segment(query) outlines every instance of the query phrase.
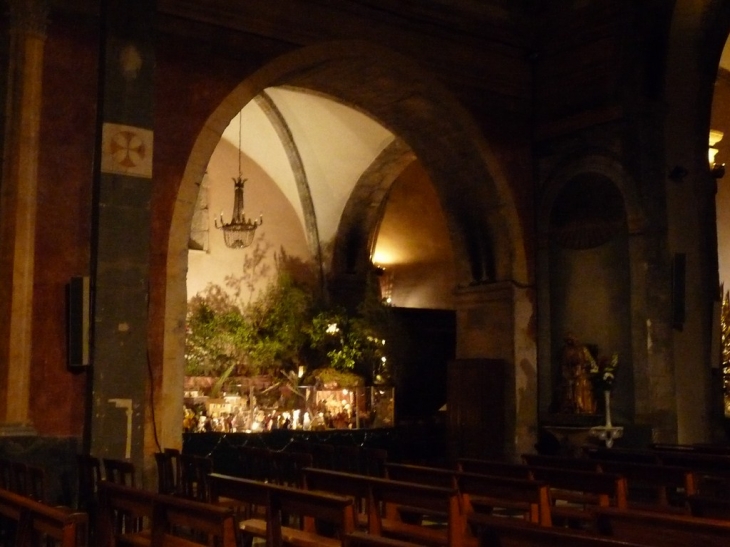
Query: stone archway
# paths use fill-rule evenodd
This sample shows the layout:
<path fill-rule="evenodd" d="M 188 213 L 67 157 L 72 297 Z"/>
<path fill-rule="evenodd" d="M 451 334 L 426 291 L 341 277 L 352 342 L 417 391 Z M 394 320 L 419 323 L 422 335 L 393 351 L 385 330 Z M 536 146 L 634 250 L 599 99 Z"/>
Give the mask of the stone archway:
<path fill-rule="evenodd" d="M 182 404 L 186 300 L 187 242 L 198 184 L 202 178 L 208 161 L 227 124 L 244 105 L 269 86 L 290 86 L 304 88 L 330 96 L 352 107 L 363 110 L 405 141 L 422 162 L 435 186 L 445 214 L 455 250 L 457 275 L 460 283 L 513 280 L 525 284 L 529 278 L 522 231 L 506 179 L 489 170 L 498 165 L 476 125 L 451 95 L 406 58 L 374 45 L 360 42 L 338 42 L 304 48 L 284 56 L 262 68 L 232 91 L 206 122 L 196 141 L 184 172 L 175 204 L 168 242 L 162 375 L 163 391 L 156 414 L 160 417 L 160 440 L 165 447 L 179 445 Z"/>

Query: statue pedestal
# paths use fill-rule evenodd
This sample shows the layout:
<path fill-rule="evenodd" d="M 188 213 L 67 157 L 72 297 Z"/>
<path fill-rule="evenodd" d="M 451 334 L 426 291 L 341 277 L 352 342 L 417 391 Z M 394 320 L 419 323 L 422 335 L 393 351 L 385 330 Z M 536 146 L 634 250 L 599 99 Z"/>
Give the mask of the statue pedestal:
<path fill-rule="evenodd" d="M 543 429 L 554 436 L 558 441 L 560 445 L 560 451 L 566 455 L 575 456 L 579 456 L 582 447 L 588 443 L 590 438 L 590 432 L 591 428 L 583 426 L 573 426 L 545 425 Z"/>
<path fill-rule="evenodd" d="M 615 439 L 620 439 L 623 435 L 623 427 L 615 427 L 612 425 L 611 414 L 611 408 L 610 404 L 611 398 L 611 394 L 610 390 L 604 390 L 605 414 L 606 420 L 605 425 L 601 426 L 593 427 L 590 430 L 590 435 L 597 438 L 605 443 L 606 448 L 612 448 Z"/>
<path fill-rule="evenodd" d="M 541 439 L 536 448 L 540 453 L 557 455 L 582 456 L 582 447 L 594 442 L 591 433 L 592 429 L 601 425 L 604 421 L 604 416 L 600 414 L 552 414 L 540 423 Z"/>
<path fill-rule="evenodd" d="M 598 426 L 590 429 L 589 432 L 590 436 L 596 438 L 600 441 L 604 442 L 607 448 L 611 448 L 614 444 L 614 440 L 623 437 L 624 428 L 619 426 Z"/>

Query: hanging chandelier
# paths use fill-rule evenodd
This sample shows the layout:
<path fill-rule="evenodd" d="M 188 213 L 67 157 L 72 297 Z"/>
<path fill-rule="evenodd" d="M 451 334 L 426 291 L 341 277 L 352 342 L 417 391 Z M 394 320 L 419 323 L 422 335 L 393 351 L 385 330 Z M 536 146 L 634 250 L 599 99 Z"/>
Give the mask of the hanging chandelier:
<path fill-rule="evenodd" d="M 239 112 L 238 159 L 238 176 L 232 179 L 234 182 L 234 201 L 231 221 L 228 223 L 224 223 L 222 211 L 220 217 L 220 221 L 215 218 L 215 225 L 217 229 L 223 230 L 224 240 L 227 247 L 237 249 L 248 247 L 253 241 L 256 230 L 263 222 L 262 214 L 257 220 L 247 219 L 244 210 L 244 185 L 247 179 L 242 178 L 241 165 L 241 115 Z"/>

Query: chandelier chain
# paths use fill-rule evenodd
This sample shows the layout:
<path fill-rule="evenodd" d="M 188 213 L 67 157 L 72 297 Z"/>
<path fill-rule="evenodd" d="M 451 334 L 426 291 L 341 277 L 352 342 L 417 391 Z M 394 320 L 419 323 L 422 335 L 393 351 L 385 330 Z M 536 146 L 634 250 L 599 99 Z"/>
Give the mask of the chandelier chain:
<path fill-rule="evenodd" d="M 242 146 L 241 142 L 242 128 L 242 114 L 240 111 L 238 117 L 239 118 L 238 147 L 238 175 L 240 179 L 242 177 L 241 156 L 242 152 L 241 151 Z"/>

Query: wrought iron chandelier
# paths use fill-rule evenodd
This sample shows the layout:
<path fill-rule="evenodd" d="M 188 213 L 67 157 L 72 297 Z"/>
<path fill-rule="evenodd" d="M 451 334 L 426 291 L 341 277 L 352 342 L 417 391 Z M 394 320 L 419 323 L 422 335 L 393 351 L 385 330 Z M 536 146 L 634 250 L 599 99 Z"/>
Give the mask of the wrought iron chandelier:
<path fill-rule="evenodd" d="M 215 218 L 215 224 L 216 228 L 223 230 L 225 243 L 227 247 L 237 249 L 248 247 L 253 241 L 256 230 L 263 222 L 262 214 L 257 220 L 251 220 L 246 218 L 244 210 L 244 185 L 247 179 L 242 178 L 241 165 L 241 115 L 239 112 L 238 161 L 238 176 L 232 179 L 234 182 L 234 202 L 231 220 L 229 223 L 224 223 L 222 211 L 220 217 L 220 221 Z"/>

